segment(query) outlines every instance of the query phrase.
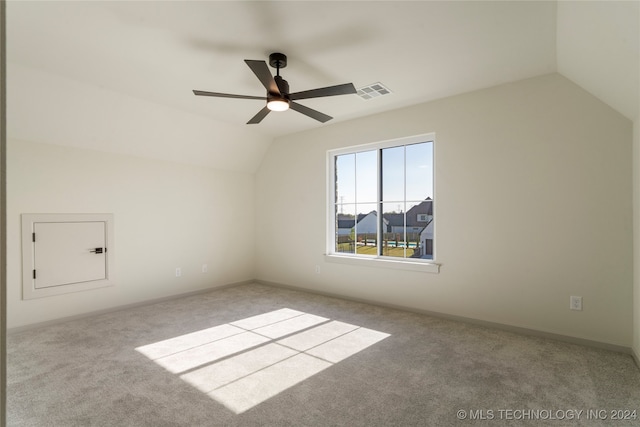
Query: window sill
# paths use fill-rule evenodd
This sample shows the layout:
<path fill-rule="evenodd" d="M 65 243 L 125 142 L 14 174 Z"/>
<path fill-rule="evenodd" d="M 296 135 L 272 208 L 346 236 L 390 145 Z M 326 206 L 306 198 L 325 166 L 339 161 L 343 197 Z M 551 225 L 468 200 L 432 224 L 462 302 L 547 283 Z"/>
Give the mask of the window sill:
<path fill-rule="evenodd" d="M 403 260 L 399 260 L 376 257 L 360 257 L 345 255 L 329 254 L 325 254 L 325 261 L 335 263 L 368 267 L 384 268 L 431 273 L 439 273 L 441 264 L 430 262 L 419 262 Z"/>

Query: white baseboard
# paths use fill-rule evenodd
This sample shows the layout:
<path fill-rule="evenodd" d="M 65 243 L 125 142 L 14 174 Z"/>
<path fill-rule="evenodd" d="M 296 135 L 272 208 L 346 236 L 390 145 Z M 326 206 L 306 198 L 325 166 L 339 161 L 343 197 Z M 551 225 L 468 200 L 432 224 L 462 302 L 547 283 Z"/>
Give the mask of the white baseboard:
<path fill-rule="evenodd" d="M 232 287 L 253 283 L 280 288 L 315 294 L 378 306 L 417 313 L 450 320 L 503 330 L 524 335 L 546 338 L 569 343 L 608 350 L 631 355 L 640 370 L 640 357 L 632 348 L 618 345 L 531 329 L 493 322 L 486 321 L 460 316 L 407 307 L 360 298 L 356 298 L 312 289 L 257 279 L 255 280 L 247 280 L 198 290 L 155 299 L 67 317 L 8 329 L 7 334 L 17 333 L 27 330 L 62 323 L 69 321 L 118 311 L 157 303 Z"/>
<path fill-rule="evenodd" d="M 630 347 L 623 346 L 591 340 L 558 334 L 493 322 L 481 320 L 460 316 L 407 307 L 359 298 L 355 298 L 332 293 L 319 291 L 312 289 L 283 284 L 258 279 L 254 282 L 264 285 L 311 293 L 325 296 L 358 302 L 389 308 L 417 313 L 445 319 L 468 323 L 525 335 L 546 338 L 568 343 L 603 349 L 632 355 L 640 368 L 640 360 Z"/>
<path fill-rule="evenodd" d="M 8 334 L 12 334 L 47 326 L 63 323 L 74 320 L 110 313 L 132 308 L 140 307 L 148 305 L 172 300 L 176 299 L 210 292 L 215 290 L 222 289 L 256 282 L 253 280 L 247 280 L 238 282 L 205 288 L 197 290 L 153 299 L 114 307 L 61 318 L 6 329 Z"/>

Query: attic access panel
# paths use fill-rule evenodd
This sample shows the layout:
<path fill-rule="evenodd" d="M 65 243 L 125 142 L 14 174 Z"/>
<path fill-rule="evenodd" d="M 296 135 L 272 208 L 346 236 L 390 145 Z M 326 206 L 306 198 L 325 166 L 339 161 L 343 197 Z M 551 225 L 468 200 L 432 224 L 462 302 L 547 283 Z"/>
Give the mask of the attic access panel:
<path fill-rule="evenodd" d="M 111 244 L 113 232 L 113 214 L 22 214 L 23 265 L 23 299 L 29 299 L 97 288 L 112 285 L 113 245 Z"/>

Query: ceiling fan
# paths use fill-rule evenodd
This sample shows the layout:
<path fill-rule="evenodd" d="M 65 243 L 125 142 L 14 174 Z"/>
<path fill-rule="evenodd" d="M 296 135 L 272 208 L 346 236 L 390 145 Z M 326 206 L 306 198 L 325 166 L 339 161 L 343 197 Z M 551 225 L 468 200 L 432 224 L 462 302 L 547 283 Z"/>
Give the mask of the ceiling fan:
<path fill-rule="evenodd" d="M 276 69 L 276 77 L 272 75 L 265 61 L 255 60 L 245 60 L 245 62 L 254 73 L 266 89 L 267 93 L 266 97 L 239 95 L 193 90 L 194 95 L 243 99 L 266 100 L 268 104 L 246 123 L 255 124 L 259 123 L 272 111 L 285 111 L 289 108 L 323 123 L 332 119 L 332 117 L 295 102 L 297 100 L 340 95 L 353 94 L 357 92 L 353 84 L 350 83 L 298 92 L 289 93 L 289 84 L 279 74 L 281 68 L 285 68 L 287 64 L 287 56 L 281 53 L 272 53 L 269 57 L 269 64 Z"/>

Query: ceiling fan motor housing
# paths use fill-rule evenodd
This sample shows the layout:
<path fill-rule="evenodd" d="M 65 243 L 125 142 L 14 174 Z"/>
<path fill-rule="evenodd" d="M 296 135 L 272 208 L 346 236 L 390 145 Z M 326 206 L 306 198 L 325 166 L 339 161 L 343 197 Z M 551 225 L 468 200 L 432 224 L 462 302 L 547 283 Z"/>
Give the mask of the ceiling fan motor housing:
<path fill-rule="evenodd" d="M 274 68 L 278 69 L 285 68 L 287 65 L 287 58 L 285 54 L 279 53 L 276 52 L 269 55 L 269 64 Z"/>
<path fill-rule="evenodd" d="M 274 80 L 275 80 L 277 85 L 280 90 L 282 96 L 284 97 L 288 97 L 289 91 L 289 85 L 287 81 L 285 80 L 280 76 L 274 76 Z"/>

